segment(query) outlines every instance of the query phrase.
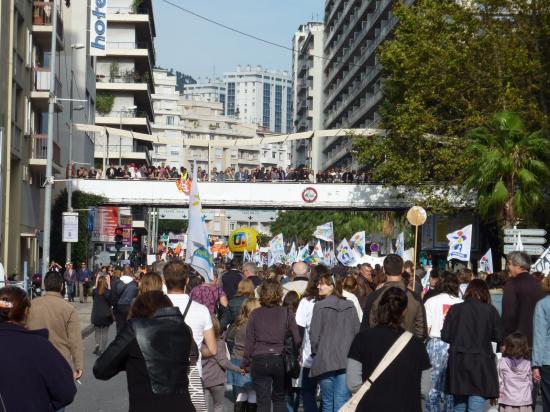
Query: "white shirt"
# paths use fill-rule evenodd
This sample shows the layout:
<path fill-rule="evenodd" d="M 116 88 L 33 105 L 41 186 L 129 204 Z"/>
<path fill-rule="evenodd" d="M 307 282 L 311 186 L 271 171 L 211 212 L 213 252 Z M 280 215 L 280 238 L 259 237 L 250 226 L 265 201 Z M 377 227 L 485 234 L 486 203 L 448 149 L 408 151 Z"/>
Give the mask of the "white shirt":
<path fill-rule="evenodd" d="M 192 301 L 186 316 L 185 319 L 185 323 L 192 329 L 193 337 L 199 349 L 199 358 L 197 364 L 200 376 L 202 376 L 201 361 L 201 355 L 200 350 L 204 337 L 204 332 L 213 328 L 212 320 L 208 308 L 198 302 Z M 186 294 L 167 294 L 174 306 L 178 307 L 181 313 L 184 313 L 190 297 Z"/>
<path fill-rule="evenodd" d="M 296 322 L 299 327 L 303 327 L 305 329 L 302 346 L 302 366 L 306 368 L 311 368 L 313 360 L 311 356 L 310 331 L 311 321 L 313 313 L 313 308 L 315 303 L 315 299 L 309 300 L 304 298 L 300 300 L 296 313 Z"/>
<path fill-rule="evenodd" d="M 463 299 L 445 293 L 441 293 L 428 299 L 424 305 L 425 307 L 427 324 L 429 332 L 429 336 L 433 338 L 441 338 L 441 331 L 447 313 L 452 305 L 463 302 Z"/>
<path fill-rule="evenodd" d="M 360 305 L 357 297 L 352 293 L 345 290 L 344 289 L 342 294 L 345 298 L 353 303 L 357 311 L 359 322 L 362 322 L 363 315 L 363 311 Z"/>

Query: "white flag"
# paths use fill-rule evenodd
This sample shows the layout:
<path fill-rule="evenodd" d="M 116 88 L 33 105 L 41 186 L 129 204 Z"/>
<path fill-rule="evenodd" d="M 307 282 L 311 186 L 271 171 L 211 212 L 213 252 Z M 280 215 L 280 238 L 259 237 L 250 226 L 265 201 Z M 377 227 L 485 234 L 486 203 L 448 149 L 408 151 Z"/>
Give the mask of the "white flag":
<path fill-rule="evenodd" d="M 548 247 L 537 260 L 533 266 L 531 268 L 532 271 L 537 271 L 545 273 L 546 276 L 548 276 L 548 272 L 550 269 L 550 247 Z"/>
<path fill-rule="evenodd" d="M 356 266 L 356 259 L 355 254 L 348 242 L 347 239 L 343 239 L 337 248 L 337 259 L 345 266 Z"/>
<path fill-rule="evenodd" d="M 246 249 L 243 254 L 243 262 L 251 262 L 252 260 L 252 259 L 248 251 Z"/>
<path fill-rule="evenodd" d="M 298 253 L 296 261 L 301 262 L 299 261 L 304 261 L 309 258 L 309 247 L 310 246 L 306 245 L 300 249 Z"/>
<path fill-rule="evenodd" d="M 210 281 L 213 279 L 213 261 L 209 246 L 208 235 L 206 227 L 205 218 L 203 214 L 199 192 L 197 174 L 197 167 L 195 162 L 193 170 L 193 176 L 191 186 L 191 191 L 189 197 L 188 225 L 187 238 L 186 263 L 190 264 L 195 270 L 207 280 Z"/>
<path fill-rule="evenodd" d="M 357 256 L 361 257 L 365 255 L 365 231 L 361 231 L 356 233 L 351 237 L 350 242 L 351 247 L 353 248 L 357 255 Z"/>
<path fill-rule="evenodd" d="M 334 242 L 333 226 L 333 222 L 329 222 L 319 226 L 318 225 L 313 235 L 315 238 L 330 242 Z"/>
<path fill-rule="evenodd" d="M 283 235 L 279 234 L 276 236 L 271 240 L 270 239 L 269 245 L 270 251 L 273 257 L 274 258 L 275 258 L 281 255 L 284 255 L 284 246 Z"/>
<path fill-rule="evenodd" d="M 479 271 L 482 271 L 487 273 L 488 274 L 492 274 L 493 272 L 493 266 L 492 253 L 490 248 L 486 253 L 486 254 L 482 256 L 479 262 Z"/>
<path fill-rule="evenodd" d="M 404 254 L 404 232 L 400 232 L 397 237 L 396 242 L 396 254 L 401 257 L 403 258 Z"/>
<path fill-rule="evenodd" d="M 288 256 L 288 263 L 292 265 L 294 263 L 297 261 L 297 252 L 295 242 L 293 242 L 289 253 Z"/>
<path fill-rule="evenodd" d="M 447 239 L 449 240 L 449 251 L 448 255 L 447 260 L 455 259 L 468 262 L 470 259 L 471 246 L 472 234 L 472 225 L 469 225 L 461 229 L 453 232 L 447 235 Z"/>
<path fill-rule="evenodd" d="M 518 234 L 515 240 L 514 246 L 514 250 L 517 251 L 523 251 L 524 249 L 521 237 L 521 233 L 518 233 Z"/>
<path fill-rule="evenodd" d="M 312 256 L 316 256 L 319 260 L 321 260 L 325 257 L 324 256 L 321 246 L 320 242 L 319 240 L 314 248 Z"/>

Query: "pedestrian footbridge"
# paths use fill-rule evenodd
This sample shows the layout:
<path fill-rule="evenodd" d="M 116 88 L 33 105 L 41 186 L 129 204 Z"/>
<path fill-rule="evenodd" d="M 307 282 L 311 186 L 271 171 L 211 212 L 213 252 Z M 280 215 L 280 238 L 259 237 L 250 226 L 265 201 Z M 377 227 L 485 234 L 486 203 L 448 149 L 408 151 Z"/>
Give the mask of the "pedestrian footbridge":
<path fill-rule="evenodd" d="M 302 183 L 276 183 L 200 182 L 199 190 L 203 208 L 241 209 L 245 208 L 264 209 L 343 209 L 366 210 L 402 210 L 411 207 L 418 199 L 418 195 L 404 187 L 390 187 L 374 184 L 324 184 Z M 136 206 L 169 206 L 180 207 L 189 205 L 189 197 L 184 187 L 176 181 L 138 180 L 114 180 L 72 179 L 72 188 L 91 194 L 102 196 L 106 199 L 105 204 Z M 471 208 L 471 203 L 457 200 L 452 202 L 456 208 Z"/>

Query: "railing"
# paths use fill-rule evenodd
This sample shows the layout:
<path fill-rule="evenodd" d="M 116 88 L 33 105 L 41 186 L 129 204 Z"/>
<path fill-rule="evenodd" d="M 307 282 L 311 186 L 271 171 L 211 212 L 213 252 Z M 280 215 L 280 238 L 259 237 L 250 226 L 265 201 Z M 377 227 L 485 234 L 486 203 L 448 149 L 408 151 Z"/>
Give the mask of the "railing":
<path fill-rule="evenodd" d="M 145 42 L 107 42 L 106 44 L 106 48 L 111 49 L 148 49 L 150 45 L 149 43 Z"/>
<path fill-rule="evenodd" d="M 140 6 L 136 7 L 130 6 L 128 7 L 107 7 L 107 13 L 110 14 L 148 14 L 149 12 L 147 8 Z"/>
<path fill-rule="evenodd" d="M 115 75 L 106 75 L 96 74 L 96 81 L 100 83 L 151 83 L 151 78 L 149 74 L 141 74 L 137 72 L 133 71 L 128 71 L 121 74 Z"/>
<path fill-rule="evenodd" d="M 51 73 L 48 68 L 39 68 L 35 67 L 33 70 L 33 91 L 49 91 L 50 85 Z M 62 85 L 58 77 L 55 75 L 55 81 L 54 92 L 55 96 L 62 96 Z"/>
<path fill-rule="evenodd" d="M 149 115 L 147 112 L 139 110 L 121 110 L 119 111 L 112 111 L 108 113 L 102 115 L 101 117 L 106 117 L 127 118 L 141 118 L 146 117 L 150 122 Z"/>
<path fill-rule="evenodd" d="M 43 134 L 32 134 L 31 137 L 31 158 L 36 159 L 47 159 L 47 135 Z M 55 142 L 53 142 L 53 162 L 59 165 L 61 157 L 61 151 L 59 145 Z"/>
<path fill-rule="evenodd" d="M 32 24 L 35 25 L 40 26 L 53 25 L 53 16 L 52 12 L 53 2 L 38 2 L 34 1 L 33 4 L 33 17 Z M 63 36 L 63 22 L 60 11 L 58 8 L 57 13 L 57 33 L 62 40 Z"/>

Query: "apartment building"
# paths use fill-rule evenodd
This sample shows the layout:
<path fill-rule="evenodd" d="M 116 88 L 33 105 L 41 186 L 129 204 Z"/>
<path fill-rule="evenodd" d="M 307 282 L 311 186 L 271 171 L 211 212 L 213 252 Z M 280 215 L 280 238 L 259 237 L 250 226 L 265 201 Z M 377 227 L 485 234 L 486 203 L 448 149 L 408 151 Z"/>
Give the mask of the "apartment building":
<path fill-rule="evenodd" d="M 288 167 L 290 163 L 290 153 L 286 144 L 280 143 L 270 144 L 259 147 L 228 148 L 208 147 L 208 141 L 219 140 L 249 139 L 257 136 L 258 125 L 223 115 L 223 103 L 200 100 L 188 100 L 178 94 L 175 88 L 176 83 L 175 76 L 171 76 L 166 70 L 154 69 L 155 93 L 152 97 L 154 106 L 155 118 L 152 129 L 155 134 L 170 137 L 176 137 L 181 136 L 181 144 L 154 144 L 152 154 L 153 164 L 158 165 L 163 163 L 172 167 L 184 166 L 188 168 L 195 160 L 202 169 L 210 170 L 215 166 L 219 171 L 231 167 L 238 169 L 239 165 L 247 168 L 268 167 Z M 198 139 L 205 142 L 199 145 L 187 145 L 184 139 Z"/>
<path fill-rule="evenodd" d="M 149 134 L 154 117 L 152 98 L 154 92 L 153 71 L 155 60 L 154 38 L 156 37 L 152 0 L 111 0 L 108 5 L 107 12 L 108 36 L 106 46 L 106 55 L 97 58 L 96 82 L 97 97 L 96 108 L 96 124 L 100 125 Z M 152 163 L 151 152 L 152 146 L 150 142 L 138 139 L 129 134 L 125 136 L 116 136 L 100 135 L 96 136 L 95 155 L 96 165 L 103 169 L 110 164 L 119 165 L 134 163 Z"/>
<path fill-rule="evenodd" d="M 377 49 L 389 35 L 397 22 L 391 11 L 394 0 L 327 0 L 325 7 L 324 48 L 325 60 L 324 64 L 323 107 L 324 129 L 357 128 L 366 128 L 375 126 L 379 119 L 378 110 L 383 97 L 381 89 L 380 66 L 376 53 Z M 351 153 L 351 141 L 344 136 L 325 139 L 321 146 L 325 168 L 355 166 Z M 408 5 L 415 0 L 405 0 Z"/>
<path fill-rule="evenodd" d="M 191 100 L 213 102 L 218 102 L 222 103 L 223 113 L 225 113 L 226 91 L 226 86 L 222 79 L 218 78 L 213 79 L 207 78 L 203 80 L 199 78 L 195 84 L 185 84 L 182 95 L 185 100 Z"/>
<path fill-rule="evenodd" d="M 323 112 L 322 107 L 323 91 L 322 87 L 323 75 L 323 49 L 324 27 L 322 22 L 310 22 L 300 26 L 293 37 L 293 106 L 294 132 L 302 132 L 323 129 Z M 323 162 L 320 146 L 322 142 L 319 137 L 307 140 L 292 141 L 292 164 L 296 167 L 304 165 L 318 171 Z"/>
<path fill-rule="evenodd" d="M 72 160 L 77 163 L 89 163 L 94 159 L 88 154 L 93 153 L 93 142 L 90 136 L 75 132 L 70 140 L 71 122 L 85 122 L 93 118 L 95 94 L 92 60 L 86 56 L 85 46 L 88 9 L 86 4 L 60 1 L 56 11 L 52 2 L 31 2 L 23 0 L 1 0 L 0 5 L 0 55 L 7 59 L 0 69 L 0 92 L 3 97 L 0 101 L 0 132 L 2 136 L 0 158 L 0 192 L 2 196 L 0 207 L 0 259 L 7 273 L 21 276 L 25 269 L 29 275 L 38 272 L 42 243 L 41 234 L 43 226 L 43 189 L 46 167 L 49 93 L 50 81 L 53 76 L 55 84 L 54 93 L 56 100 L 54 107 L 53 142 L 53 176 L 63 178 L 71 155 L 69 150 L 71 139 L 73 144 Z M 54 186 L 54 198 L 65 186 L 59 183 Z M 51 71 L 52 47 L 55 51 L 55 72 Z M 54 17 L 58 20 L 52 46 L 52 40 Z M 71 97 L 82 102 L 70 102 Z"/>
<path fill-rule="evenodd" d="M 287 71 L 278 71 L 265 69 L 260 66 L 252 67 L 248 65 L 244 67 L 238 66 L 236 71 L 224 73 L 223 77 L 227 90 L 225 115 L 256 124 L 267 130 L 275 133 L 292 133 L 292 80 Z"/>

